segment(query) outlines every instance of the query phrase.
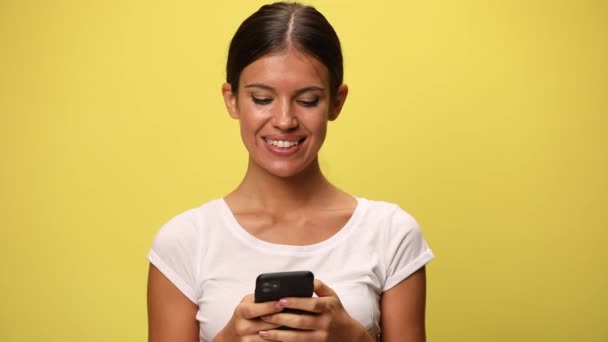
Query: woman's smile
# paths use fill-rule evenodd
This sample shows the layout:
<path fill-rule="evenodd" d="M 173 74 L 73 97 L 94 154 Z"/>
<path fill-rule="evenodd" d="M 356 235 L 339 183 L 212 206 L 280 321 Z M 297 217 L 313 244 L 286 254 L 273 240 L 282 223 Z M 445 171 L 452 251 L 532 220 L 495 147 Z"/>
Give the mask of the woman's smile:
<path fill-rule="evenodd" d="M 272 138 L 267 137 L 263 138 L 264 144 L 268 151 L 273 154 L 280 157 L 286 157 L 294 155 L 299 152 L 302 148 L 306 138 L 299 138 L 295 137 L 291 138 L 286 137 L 284 138 Z"/>

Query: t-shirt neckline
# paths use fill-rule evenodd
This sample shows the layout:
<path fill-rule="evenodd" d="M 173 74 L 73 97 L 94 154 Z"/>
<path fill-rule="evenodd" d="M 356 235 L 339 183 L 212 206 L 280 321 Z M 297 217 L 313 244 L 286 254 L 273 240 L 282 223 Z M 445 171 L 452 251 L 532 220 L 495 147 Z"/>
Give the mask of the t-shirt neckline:
<path fill-rule="evenodd" d="M 330 248 L 334 246 L 350 234 L 359 221 L 367 205 L 367 200 L 359 197 L 355 197 L 357 204 L 351 216 L 348 220 L 336 233 L 325 240 L 309 245 L 287 245 L 268 242 L 260 239 L 254 236 L 241 226 L 230 208 L 223 197 L 218 199 L 220 210 L 222 214 L 227 220 L 230 231 L 240 240 L 244 243 L 249 246 L 265 252 L 281 254 L 310 254 L 325 248 Z"/>

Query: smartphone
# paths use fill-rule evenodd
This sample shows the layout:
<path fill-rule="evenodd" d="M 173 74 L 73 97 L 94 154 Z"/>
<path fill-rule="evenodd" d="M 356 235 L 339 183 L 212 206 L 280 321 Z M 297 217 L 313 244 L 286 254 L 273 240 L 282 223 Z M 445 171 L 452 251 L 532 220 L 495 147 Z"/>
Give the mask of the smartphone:
<path fill-rule="evenodd" d="M 312 297 L 314 276 L 312 272 L 308 271 L 294 271 L 290 272 L 286 272 L 264 273 L 259 275 L 256 280 L 255 297 L 255 302 L 258 303 L 270 301 L 276 301 L 282 298 L 291 297 Z M 300 310 L 285 308 L 283 312 L 300 314 L 304 312 Z M 293 328 L 282 326 L 276 329 L 287 330 L 292 330 Z"/>
<path fill-rule="evenodd" d="M 288 297 L 312 297 L 314 276 L 312 272 L 308 271 L 294 271 L 290 272 L 286 272 L 264 273 L 259 275 L 256 280 L 255 295 L 255 302 L 257 303 L 277 300 Z"/>

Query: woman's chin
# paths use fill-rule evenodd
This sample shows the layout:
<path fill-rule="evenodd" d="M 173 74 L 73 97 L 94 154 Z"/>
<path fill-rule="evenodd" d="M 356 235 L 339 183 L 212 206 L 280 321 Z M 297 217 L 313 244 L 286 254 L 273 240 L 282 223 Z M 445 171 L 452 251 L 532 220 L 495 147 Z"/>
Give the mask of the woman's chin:
<path fill-rule="evenodd" d="M 263 168 L 265 172 L 272 175 L 276 177 L 288 179 L 289 178 L 294 178 L 304 176 L 314 170 L 314 162 L 305 165 L 298 163 L 275 163 Z"/>

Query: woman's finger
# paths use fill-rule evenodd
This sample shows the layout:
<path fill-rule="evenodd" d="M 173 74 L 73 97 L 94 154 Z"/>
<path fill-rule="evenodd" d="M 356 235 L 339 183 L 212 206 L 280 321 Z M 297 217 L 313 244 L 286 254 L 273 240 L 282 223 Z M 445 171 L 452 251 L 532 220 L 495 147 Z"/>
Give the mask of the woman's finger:
<path fill-rule="evenodd" d="M 329 287 L 324 283 L 321 281 L 315 278 L 314 283 L 314 291 L 317 295 L 319 297 L 324 297 L 333 296 L 337 297 L 337 294 Z"/>
<path fill-rule="evenodd" d="M 261 316 L 270 314 L 282 311 L 284 307 L 277 302 L 276 301 L 260 303 L 254 303 L 252 294 L 244 297 L 240 303 L 237 306 L 235 310 L 236 315 L 242 318 L 249 319 L 253 319 Z"/>
<path fill-rule="evenodd" d="M 314 291 L 318 297 L 307 298 L 295 297 L 284 298 L 279 301 L 277 305 L 287 308 L 301 310 L 313 313 L 322 313 L 342 305 L 335 291 L 319 280 L 315 279 L 314 284 Z"/>
<path fill-rule="evenodd" d="M 282 312 L 261 317 L 264 322 L 270 323 L 275 325 L 288 327 L 300 330 L 313 330 L 318 328 L 318 324 L 315 322 L 317 315 L 310 313 L 292 313 Z"/>
<path fill-rule="evenodd" d="M 260 337 L 267 341 L 279 341 L 302 342 L 308 342 L 316 340 L 315 335 L 319 335 L 319 333 L 315 331 L 289 330 L 275 330 L 263 330 L 258 333 Z"/>

